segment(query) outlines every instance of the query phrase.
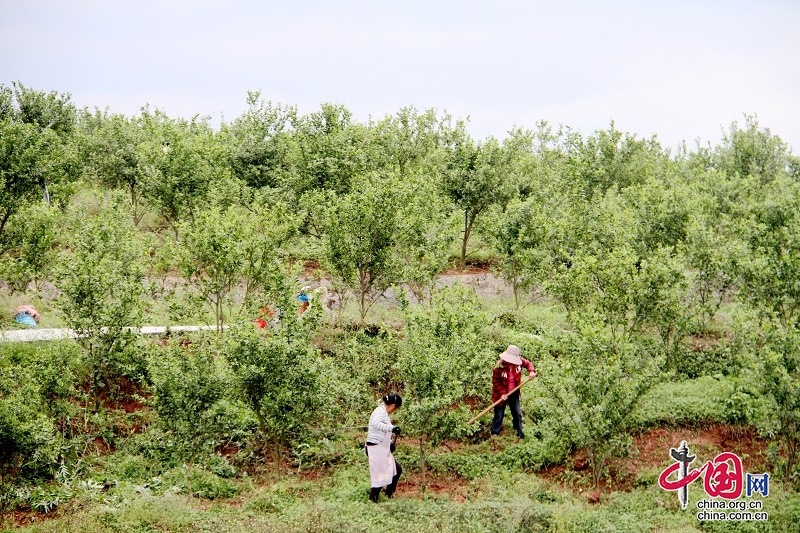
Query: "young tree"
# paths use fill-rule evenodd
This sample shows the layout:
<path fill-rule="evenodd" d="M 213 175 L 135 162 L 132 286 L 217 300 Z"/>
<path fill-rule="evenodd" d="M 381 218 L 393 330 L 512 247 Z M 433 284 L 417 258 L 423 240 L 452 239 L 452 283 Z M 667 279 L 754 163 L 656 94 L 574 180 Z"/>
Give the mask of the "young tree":
<path fill-rule="evenodd" d="M 491 384 L 491 369 L 496 354 L 489 351 L 490 342 L 486 329 L 487 317 L 480 309 L 475 292 L 458 285 L 435 293 L 430 310 L 406 308 L 406 335 L 401 344 L 395 367 L 399 373 L 404 386 L 405 396 L 402 418 L 409 434 L 417 438 L 420 466 L 425 486 L 425 450 L 427 445 L 435 444 L 446 438 L 455 438 L 463 435 L 469 412 L 462 400 L 469 396 L 488 397 L 487 391 Z"/>
<path fill-rule="evenodd" d="M 180 226 L 184 239 L 178 244 L 181 251 L 179 262 L 181 271 L 188 284 L 213 308 L 217 330 L 221 332 L 227 307 L 227 315 L 231 316 L 236 308 L 250 308 L 269 288 L 272 277 L 280 267 L 278 254 L 281 248 L 296 232 L 297 224 L 287 209 L 282 204 L 276 204 L 271 207 L 247 212 L 238 206 L 227 207 L 211 206 L 198 212 L 192 225 L 187 222 Z M 244 294 L 239 294 L 238 289 L 244 286 Z"/>
<path fill-rule="evenodd" d="M 106 204 L 99 198 L 100 211 L 91 217 L 84 209 L 74 213 L 66 249 L 62 251 L 56 271 L 56 284 L 62 294 L 55 301 L 67 324 L 78 336 L 77 341 L 84 350 L 90 373 L 90 385 L 95 401 L 95 409 L 99 409 L 99 391 L 114 382 L 119 375 L 130 372 L 130 351 L 136 336 L 130 329 L 140 326 L 142 311 L 141 296 L 144 289 L 144 251 L 137 231 L 133 226 L 123 201 L 117 196 Z"/>
<path fill-rule="evenodd" d="M 739 181 L 753 178 L 761 185 L 766 185 L 781 177 L 798 171 L 797 158 L 791 155 L 791 150 L 779 136 L 772 134 L 768 128 L 760 129 L 758 118 L 753 115 L 745 115 L 745 124 L 742 128 L 737 121 L 733 122 L 728 133 L 724 135 L 723 142 L 711 153 L 710 162 L 712 167 Z"/>
<path fill-rule="evenodd" d="M 431 298 L 440 274 L 446 269 L 449 258 L 451 245 L 456 238 L 459 222 L 456 218 L 451 216 L 444 200 L 435 191 L 432 184 L 417 183 L 409 194 L 404 195 L 409 200 L 400 207 L 397 221 L 399 231 L 398 244 L 401 250 L 396 256 L 401 273 L 401 278 L 408 286 L 418 301 L 423 302 L 426 297 Z"/>
<path fill-rule="evenodd" d="M 262 438 L 271 445 L 274 466 L 279 472 L 283 450 L 294 439 L 301 438 L 323 408 L 324 401 L 320 396 L 322 377 L 319 372 L 318 353 L 309 340 L 309 334 L 314 322 L 314 316 L 297 317 L 291 312 L 281 313 L 280 324 L 275 328 L 257 329 L 251 324 L 245 324 L 235 327 L 231 335 L 227 335 L 222 344 L 221 352 L 230 364 L 233 374 L 233 385 L 238 394 L 256 416 Z M 280 309 L 293 309 L 295 289 L 287 285 L 280 297 L 276 299 L 275 306 Z"/>
<path fill-rule="evenodd" d="M 405 200 L 394 175 L 377 175 L 359 176 L 358 183 L 349 193 L 338 195 L 332 193 L 316 208 L 321 214 L 316 217 L 321 222 L 322 232 L 321 252 L 323 265 L 333 278 L 353 292 L 358 300 L 360 316 L 362 323 L 371 305 L 392 285 L 402 280 L 402 271 L 399 267 L 400 222 L 397 217 Z"/>
<path fill-rule="evenodd" d="M 111 189 L 118 189 L 125 192 L 130 202 L 134 225 L 138 226 L 146 212 L 144 203 L 145 185 L 145 167 L 140 154 L 140 146 L 147 141 L 141 120 L 135 117 L 130 118 L 119 114 L 110 115 L 96 111 L 93 115 L 87 112 L 81 113 L 79 135 L 82 156 L 85 162 L 85 171 L 89 179 Z"/>
<path fill-rule="evenodd" d="M 225 380 L 215 356 L 215 351 L 208 339 L 201 339 L 186 346 L 181 343 L 173 343 L 151 355 L 148 366 L 153 395 L 151 401 L 158 418 L 158 424 L 165 428 L 180 456 L 187 460 L 187 486 L 189 497 L 193 495 L 191 483 L 191 467 L 198 457 L 213 451 L 218 433 L 219 424 L 216 418 L 219 412 L 214 410 L 214 406 L 225 395 Z"/>
<path fill-rule="evenodd" d="M 553 266 L 555 231 L 553 224 L 556 215 L 549 205 L 541 205 L 533 197 L 523 201 L 512 201 L 505 213 L 501 214 L 493 227 L 492 234 L 495 246 L 500 254 L 499 270 L 503 277 L 513 288 L 516 308 L 519 309 L 523 298 L 535 285 L 540 284 L 547 278 Z"/>
<path fill-rule="evenodd" d="M 447 140 L 440 185 L 443 193 L 462 211 L 464 222 L 461 247 L 460 269 L 464 269 L 467 252 L 467 245 L 477 218 L 491 206 L 497 204 L 503 204 L 511 199 L 516 190 L 516 184 L 510 178 L 510 151 L 501 146 L 495 138 L 489 138 L 483 143 L 475 143 L 466 131 L 466 125 L 460 121 Z"/>
<path fill-rule="evenodd" d="M 0 106 L 0 118 L 9 117 L 23 123 L 36 125 L 40 131 L 50 130 L 62 137 L 69 136 L 75 129 L 77 111 L 71 100 L 71 95 L 67 93 L 58 94 L 55 90 L 47 93 L 26 87 L 21 82 L 13 82 L 13 100 L 7 99 L 7 105 Z"/>
<path fill-rule="evenodd" d="M 595 487 L 601 481 L 607 459 L 626 454 L 631 445 L 629 417 L 644 394 L 655 384 L 663 358 L 653 356 L 654 351 L 645 338 L 621 342 L 610 335 L 609 329 L 595 324 L 581 323 L 576 332 L 553 338 L 548 347 L 553 357 L 547 358 L 540 363 L 539 385 L 550 402 L 549 409 L 562 414 L 556 418 L 565 438 L 576 446 L 587 450 Z"/>

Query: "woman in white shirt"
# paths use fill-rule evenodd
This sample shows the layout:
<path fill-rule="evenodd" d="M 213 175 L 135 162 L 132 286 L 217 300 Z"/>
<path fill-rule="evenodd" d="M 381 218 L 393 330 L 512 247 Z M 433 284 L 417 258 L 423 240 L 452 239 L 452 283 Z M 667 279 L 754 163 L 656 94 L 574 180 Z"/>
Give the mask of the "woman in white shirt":
<path fill-rule="evenodd" d="M 370 500 L 377 503 L 381 488 L 386 487 L 385 493 L 388 498 L 393 497 L 402 469 L 393 456 L 394 444 L 391 437 L 392 433 L 399 435 L 401 431 L 399 426 L 392 425 L 389 415 L 395 412 L 402 404 L 402 398 L 397 394 L 391 393 L 382 398 L 383 404 L 377 407 L 370 417 L 365 450 L 369 459 L 371 482 Z"/>

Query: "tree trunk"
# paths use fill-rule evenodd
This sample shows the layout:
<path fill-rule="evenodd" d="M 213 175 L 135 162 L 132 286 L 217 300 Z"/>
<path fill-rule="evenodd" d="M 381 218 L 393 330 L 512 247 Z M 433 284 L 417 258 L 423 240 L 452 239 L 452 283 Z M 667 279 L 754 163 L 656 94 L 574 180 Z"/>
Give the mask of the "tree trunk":
<path fill-rule="evenodd" d="M 368 283 L 369 275 L 361 271 L 359 271 L 359 289 L 360 293 L 359 298 L 359 304 L 360 320 L 362 325 L 364 324 L 366 312 L 367 312 L 366 305 L 366 294 L 369 288 L 369 281 Z"/>
<path fill-rule="evenodd" d="M 190 499 L 193 498 L 193 492 L 191 484 L 191 462 L 190 462 L 186 464 L 186 480 L 188 496 Z"/>
<path fill-rule="evenodd" d="M 784 487 L 788 487 L 791 480 L 791 476 L 796 460 L 796 455 L 798 442 L 787 433 L 786 438 L 787 461 L 786 472 L 784 480 Z"/>
<path fill-rule="evenodd" d="M 420 469 L 422 477 L 422 491 L 424 495 L 426 487 L 426 472 L 425 468 L 424 447 L 424 439 L 422 436 L 419 440 L 420 465 Z"/>
<path fill-rule="evenodd" d="M 218 293 L 215 297 L 215 313 L 216 331 L 218 335 L 222 332 L 222 297 Z"/>
<path fill-rule="evenodd" d="M 281 439 L 277 434 L 273 436 L 273 461 L 275 465 L 279 479 L 282 475 L 282 468 L 281 464 L 282 454 Z"/>
<path fill-rule="evenodd" d="M 13 207 L 7 207 L 5 212 L 2 218 L 2 220 L 0 220 L 0 237 L 2 234 L 5 226 L 13 211 Z"/>
<path fill-rule="evenodd" d="M 471 230 L 474 224 L 477 215 L 477 211 L 473 211 L 473 213 L 470 217 L 468 214 L 468 210 L 465 210 L 465 228 L 462 243 L 460 265 L 460 270 L 463 271 L 465 267 L 466 253 L 467 246 L 469 238 L 471 234 Z"/>

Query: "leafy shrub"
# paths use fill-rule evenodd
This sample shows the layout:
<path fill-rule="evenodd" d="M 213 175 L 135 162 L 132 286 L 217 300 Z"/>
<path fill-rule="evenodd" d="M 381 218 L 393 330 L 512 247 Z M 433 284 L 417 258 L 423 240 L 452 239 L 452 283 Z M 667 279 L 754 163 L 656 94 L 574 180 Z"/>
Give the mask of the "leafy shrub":
<path fill-rule="evenodd" d="M 445 438 L 459 437 L 466 433 L 465 424 L 468 414 L 462 401 L 465 396 L 478 394 L 487 398 L 491 382 L 491 369 L 495 355 L 487 350 L 486 315 L 481 311 L 475 292 L 458 284 L 435 293 L 430 309 L 406 309 L 407 334 L 402 343 L 395 367 L 403 380 L 406 397 L 401 417 L 418 441 L 420 466 L 424 476 L 425 443 L 438 443 Z"/>
<path fill-rule="evenodd" d="M 252 411 L 258 421 L 258 427 L 262 438 L 271 442 L 274 464 L 279 465 L 283 450 L 292 440 L 301 438 L 309 424 L 318 416 L 325 403 L 321 397 L 321 383 L 318 354 L 308 340 L 308 334 L 297 321 L 286 317 L 277 331 L 268 330 L 260 331 L 248 324 L 233 329 L 226 337 L 220 348 L 230 365 L 233 375 L 232 384 L 236 394 Z"/>
<path fill-rule="evenodd" d="M 203 465 L 203 467 L 211 473 L 221 478 L 228 479 L 235 477 L 237 473 L 235 466 L 231 465 L 227 458 L 219 454 L 212 454 L 199 458 L 199 463 Z"/>
<path fill-rule="evenodd" d="M 696 349 L 676 348 L 664 370 L 675 372 L 677 379 L 695 379 L 701 376 L 713 376 L 719 374 L 730 375 L 735 373 L 730 344 L 725 341 L 716 341 L 715 344 Z"/>
<path fill-rule="evenodd" d="M 734 388 L 733 382 L 729 378 L 704 376 L 697 379 L 680 382 L 667 381 L 655 384 L 642 398 L 629 417 L 629 427 L 634 428 L 658 427 L 663 425 L 680 426 L 711 422 L 725 422 L 729 420 L 727 413 L 726 403 L 730 398 Z"/>
<path fill-rule="evenodd" d="M 108 473 L 113 477 L 120 480 L 126 480 L 138 483 L 153 476 L 160 464 L 154 463 L 139 455 L 132 455 L 125 453 L 119 453 L 111 456 L 109 464 L 107 465 Z"/>
<path fill-rule="evenodd" d="M 132 225 L 119 197 L 113 197 L 111 202 L 102 204 L 101 212 L 93 217 L 81 211 L 73 214 L 70 231 L 69 250 L 62 251 L 56 270 L 56 281 L 61 293 L 56 301 L 67 325 L 79 334 L 76 342 L 83 348 L 85 365 L 89 372 L 89 383 L 94 398 L 95 412 L 100 408 L 100 391 L 118 383 L 122 375 L 138 379 L 143 360 L 136 344 L 136 335 L 128 328 L 139 327 L 142 315 L 141 297 L 144 291 L 144 250 L 138 232 Z"/>
<path fill-rule="evenodd" d="M 224 498 L 230 498 L 238 494 L 240 489 L 237 483 L 225 478 L 219 476 L 202 468 L 192 469 L 190 476 L 189 482 L 192 482 L 186 486 L 191 486 L 192 495 L 210 500 Z"/>
<path fill-rule="evenodd" d="M 557 432 L 547 431 L 539 438 L 530 438 L 505 448 L 501 456 L 506 463 L 516 465 L 525 470 L 536 471 L 550 465 L 561 464 L 567 457 L 571 449 L 571 443 Z"/>
<path fill-rule="evenodd" d="M 51 419 L 45 415 L 40 400 L 40 390 L 30 367 L 13 365 L 5 366 L 0 374 L 0 517 L 5 512 L 6 508 L 13 498 L 13 491 L 18 482 L 26 477 L 43 473 L 39 471 L 50 462 L 51 445 L 54 439 L 54 430 Z"/>
<path fill-rule="evenodd" d="M 551 403 L 548 412 L 562 440 L 570 439 L 576 447 L 587 448 L 595 486 L 601 478 L 606 460 L 614 454 L 627 452 L 630 446 L 631 415 L 645 394 L 655 382 L 661 360 L 651 355 L 653 348 L 645 339 L 638 339 L 637 343 L 614 338 L 609 328 L 595 329 L 587 327 L 576 334 L 566 334 L 557 339 L 551 339 L 551 351 L 559 357 L 549 357 L 542 361 L 539 376 L 540 386 Z"/>

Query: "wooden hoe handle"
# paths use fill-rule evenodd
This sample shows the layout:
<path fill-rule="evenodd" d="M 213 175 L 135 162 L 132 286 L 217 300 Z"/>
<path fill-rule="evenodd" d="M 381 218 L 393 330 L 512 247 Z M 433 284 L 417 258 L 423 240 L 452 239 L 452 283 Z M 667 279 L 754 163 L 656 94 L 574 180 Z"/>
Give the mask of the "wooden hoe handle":
<path fill-rule="evenodd" d="M 506 400 L 500 399 L 489 406 L 467 422 L 467 426 L 472 424 L 488 412 L 501 403 Z M 512 390 L 505 395 L 507 396 L 515 392 L 520 389 L 534 378 L 529 378 L 525 381 L 524 381 Z"/>

